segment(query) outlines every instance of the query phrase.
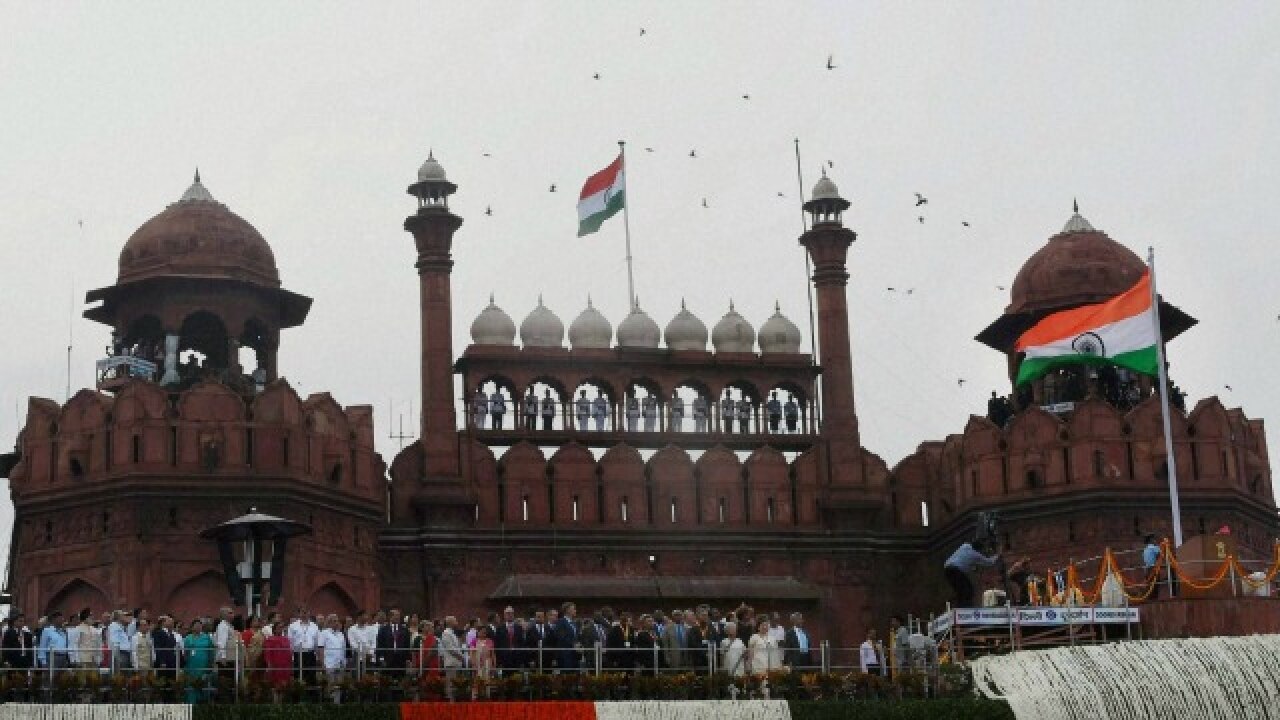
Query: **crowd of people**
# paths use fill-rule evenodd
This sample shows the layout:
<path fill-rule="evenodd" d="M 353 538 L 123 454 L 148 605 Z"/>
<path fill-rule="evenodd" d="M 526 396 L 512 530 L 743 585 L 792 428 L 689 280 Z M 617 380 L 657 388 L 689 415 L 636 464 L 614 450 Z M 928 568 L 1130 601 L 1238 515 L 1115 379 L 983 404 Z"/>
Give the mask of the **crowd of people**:
<path fill-rule="evenodd" d="M 688 405 L 687 414 L 693 421 L 693 432 L 701 433 L 710 432 L 717 413 L 723 433 L 748 433 L 756 417 L 757 403 L 745 394 L 736 400 L 727 388 L 721 400 L 709 399 L 700 392 Z M 664 402 L 651 392 L 640 398 L 633 390 L 626 395 L 622 407 L 627 432 L 656 432 L 660 415 L 665 418 L 667 432 L 685 432 L 686 402 L 676 391 Z M 516 406 L 518 429 L 550 431 L 562 405 L 547 388 L 540 399 L 531 387 Z M 593 399 L 584 390 L 566 406 L 566 426 L 570 415 L 576 420 L 576 430 L 603 432 L 612 413 L 609 401 L 599 389 Z M 471 424 L 478 429 L 503 429 L 509 401 L 501 389 L 496 388 L 487 395 L 483 388 L 477 388 L 470 401 Z M 784 402 L 776 391 L 772 391 L 762 406 L 768 433 L 799 432 L 801 409 L 794 395 L 789 394 Z"/>
<path fill-rule="evenodd" d="M 398 609 L 349 617 L 313 615 L 300 606 L 287 622 L 279 612 L 246 620 L 224 607 L 217 616 L 180 620 L 164 614 L 152 619 L 147 609 L 95 614 L 86 609 L 69 617 L 55 611 L 31 624 L 21 612 L 5 620 L 0 635 L 0 658 L 7 669 L 91 673 L 127 672 L 161 677 L 212 678 L 228 675 L 278 686 L 297 681 L 334 684 L 351 672 L 417 676 L 428 673 L 442 677 L 450 688 L 457 677 L 473 678 L 478 686 L 505 673 L 654 672 L 725 673 L 733 677 L 758 676 L 795 669 L 816 670 L 823 665 L 819 643 L 806 631 L 803 614 L 757 613 L 745 604 L 726 614 L 710 606 L 637 614 L 604 608 L 588 617 L 580 617 L 574 602 L 556 608 L 533 608 L 522 618 L 511 607 L 482 619 L 405 617 Z M 878 672 L 885 667 L 885 651 L 870 635 L 872 654 L 864 650 L 860 666 L 863 672 Z"/>

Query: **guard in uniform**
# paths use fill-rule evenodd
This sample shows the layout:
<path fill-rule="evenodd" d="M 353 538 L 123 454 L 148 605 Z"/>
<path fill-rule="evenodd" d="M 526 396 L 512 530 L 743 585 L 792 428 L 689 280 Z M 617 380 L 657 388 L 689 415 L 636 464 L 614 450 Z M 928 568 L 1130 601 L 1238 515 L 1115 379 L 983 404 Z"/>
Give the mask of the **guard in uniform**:
<path fill-rule="evenodd" d="M 776 391 L 772 391 L 769 399 L 766 404 L 766 409 L 770 433 L 777 433 L 782 415 L 782 407 L 777 398 Z"/>
<path fill-rule="evenodd" d="M 794 434 L 797 430 L 799 411 L 794 395 L 791 395 L 783 407 L 783 411 L 786 424 L 787 432 Z"/>
<path fill-rule="evenodd" d="M 723 425 L 722 431 L 726 433 L 732 433 L 735 414 L 735 403 L 730 394 L 730 389 L 726 388 L 723 399 L 720 402 L 721 418 Z"/>
<path fill-rule="evenodd" d="M 645 432 L 653 432 L 656 428 L 656 423 L 658 403 L 655 396 L 650 392 L 642 401 L 642 413 Z"/>
<path fill-rule="evenodd" d="M 523 412 L 525 424 L 524 428 L 528 430 L 536 430 L 536 420 L 538 412 L 538 400 L 534 394 L 533 390 L 531 387 L 524 399 L 523 408 Z"/>
<path fill-rule="evenodd" d="M 745 394 L 737 403 L 737 412 L 739 423 L 739 432 L 744 434 L 749 431 L 749 421 L 752 409 L 752 406 Z"/>
<path fill-rule="evenodd" d="M 695 432 L 704 433 L 708 431 L 708 406 L 706 398 L 700 392 L 693 402 L 693 414 L 695 422 Z"/>
<path fill-rule="evenodd" d="M 638 426 L 640 414 L 640 409 L 639 402 L 633 394 L 628 394 L 625 407 L 625 413 L 627 421 L 627 431 L 634 432 L 638 430 Z"/>
<path fill-rule="evenodd" d="M 491 420 L 491 429 L 497 429 L 501 430 L 503 427 L 503 417 L 506 411 L 506 402 L 500 388 L 495 387 L 495 391 L 490 395 L 489 409 Z"/>
<path fill-rule="evenodd" d="M 684 404 L 677 391 L 673 390 L 671 398 L 669 402 L 670 408 L 670 424 L 669 431 L 682 432 L 682 426 L 684 411 Z"/>
<path fill-rule="evenodd" d="M 472 412 L 473 426 L 477 429 L 484 429 L 485 419 L 489 411 L 489 404 L 488 399 L 482 388 L 477 388 L 472 400 Z"/>
<path fill-rule="evenodd" d="M 591 414 L 595 424 L 595 429 L 598 433 L 605 430 L 605 421 L 608 414 L 608 403 L 601 391 L 597 391 L 597 397 L 592 401 Z"/>
<path fill-rule="evenodd" d="M 578 431 L 586 431 L 588 428 L 588 420 L 591 410 L 591 402 L 586 396 L 586 389 L 580 390 L 580 395 L 575 402 L 575 411 L 577 423 L 576 427 Z"/>
<path fill-rule="evenodd" d="M 556 412 L 556 401 L 551 395 L 549 388 L 544 391 L 544 397 L 541 401 L 541 408 L 540 406 L 542 420 L 543 430 L 548 431 L 552 430 L 552 425 Z"/>

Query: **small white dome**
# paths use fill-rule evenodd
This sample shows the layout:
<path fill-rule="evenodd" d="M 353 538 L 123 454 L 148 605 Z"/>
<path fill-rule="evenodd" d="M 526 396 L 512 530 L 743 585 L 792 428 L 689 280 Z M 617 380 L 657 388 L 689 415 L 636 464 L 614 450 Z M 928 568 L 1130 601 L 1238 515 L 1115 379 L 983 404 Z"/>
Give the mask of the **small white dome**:
<path fill-rule="evenodd" d="M 815 185 L 812 192 L 812 200 L 821 200 L 826 199 L 839 198 L 839 192 L 836 185 L 826 174 L 823 168 L 822 175 Z"/>
<path fill-rule="evenodd" d="M 418 179 L 420 182 L 433 181 L 447 181 L 446 173 L 442 166 L 434 159 L 433 151 L 429 151 L 429 158 L 423 163 L 418 172 Z"/>
<path fill-rule="evenodd" d="M 680 312 L 669 322 L 665 329 L 664 335 L 667 347 L 673 350 L 692 350 L 705 351 L 708 338 L 708 331 L 706 325 L 696 316 L 687 310 L 683 298 Z"/>
<path fill-rule="evenodd" d="M 537 307 L 525 318 L 520 327 L 520 335 L 523 345 L 527 347 L 563 347 L 564 327 L 562 321 L 550 310 L 544 304 L 540 294 Z"/>
<path fill-rule="evenodd" d="M 1063 228 L 1062 234 L 1089 232 L 1097 232 L 1090 222 L 1079 213 L 1078 202 L 1073 200 L 1073 213 Z"/>
<path fill-rule="evenodd" d="M 661 337 L 661 331 L 656 322 L 639 307 L 638 298 L 632 310 L 620 324 L 618 330 L 618 343 L 620 347 L 635 348 L 658 348 Z"/>
<path fill-rule="evenodd" d="M 513 345 L 516 332 L 516 327 L 511 317 L 494 303 L 493 295 L 491 293 L 489 305 L 481 311 L 471 325 L 471 334 L 473 342 L 478 345 L 496 345 L 509 346 Z"/>
<path fill-rule="evenodd" d="M 203 202 L 212 203 L 217 202 L 201 181 L 200 175 L 198 169 L 196 169 L 193 182 L 183 194 L 178 202 L 183 203 Z"/>
<path fill-rule="evenodd" d="M 731 300 L 729 312 L 717 323 L 712 332 L 712 343 L 716 352 L 754 352 L 755 332 L 753 326 L 740 315 L 736 311 Z"/>
<path fill-rule="evenodd" d="M 759 332 L 759 345 L 762 353 L 799 353 L 802 340 L 799 328 L 781 313 L 779 304 L 775 303 L 775 314 L 765 321 L 762 325 Z"/>
<path fill-rule="evenodd" d="M 570 325 L 568 332 L 569 341 L 572 348 L 577 349 L 598 349 L 611 347 L 613 332 L 611 324 L 593 305 L 589 295 L 587 306 Z"/>

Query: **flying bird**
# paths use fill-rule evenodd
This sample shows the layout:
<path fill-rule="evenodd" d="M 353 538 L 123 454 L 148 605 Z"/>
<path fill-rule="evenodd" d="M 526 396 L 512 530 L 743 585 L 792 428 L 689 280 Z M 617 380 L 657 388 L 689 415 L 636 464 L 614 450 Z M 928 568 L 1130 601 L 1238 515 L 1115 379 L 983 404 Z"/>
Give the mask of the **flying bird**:
<path fill-rule="evenodd" d="M 693 158 L 697 158 L 696 149 L 694 149 L 689 152 L 689 157 Z"/>
<path fill-rule="evenodd" d="M 914 288 L 910 288 L 906 290 L 906 294 L 910 295 L 914 293 Z"/>
<path fill-rule="evenodd" d="M 919 216 L 918 219 L 919 223 L 923 224 L 925 221 L 925 220 L 924 216 Z"/>
<path fill-rule="evenodd" d="M 601 76 L 599 72 L 593 74 L 593 79 L 598 80 L 602 77 Z"/>
<path fill-rule="evenodd" d="M 1224 385 L 1225 389 L 1229 391 L 1233 391 L 1232 387 L 1229 385 Z"/>
<path fill-rule="evenodd" d="M 550 186 L 549 191 L 553 193 L 556 192 L 556 184 L 552 183 Z"/>
<path fill-rule="evenodd" d="M 829 160 L 827 162 L 829 168 L 833 169 L 834 168 L 834 164 L 833 161 Z"/>
<path fill-rule="evenodd" d="M 890 292 L 896 292 L 895 288 L 893 287 L 887 287 L 886 290 Z"/>
<path fill-rule="evenodd" d="M 782 192 L 777 192 L 777 196 L 780 197 L 785 197 L 784 193 Z"/>
<path fill-rule="evenodd" d="M 492 216 L 493 212 L 492 211 L 491 206 L 486 206 L 485 213 L 486 216 Z"/>
<path fill-rule="evenodd" d="M 962 226 L 966 227 L 970 227 L 970 223 L 967 221 L 962 221 Z"/>
<path fill-rule="evenodd" d="M 750 98 L 749 94 L 743 94 L 742 97 L 745 100 L 751 99 Z"/>
<path fill-rule="evenodd" d="M 967 381 L 963 378 L 958 378 L 957 381 L 958 386 L 962 387 L 965 383 Z"/>
<path fill-rule="evenodd" d="M 704 208 L 708 208 L 709 206 L 706 197 L 702 198 L 702 207 Z"/>
<path fill-rule="evenodd" d="M 651 147 L 645 147 L 644 149 L 645 151 L 650 153 L 654 152 L 654 149 Z"/>
<path fill-rule="evenodd" d="M 996 288 L 999 291 L 1005 291 L 1006 287 L 1001 285 L 997 285 Z"/>
<path fill-rule="evenodd" d="M 833 64 L 833 55 L 829 54 L 827 60 L 826 67 L 829 71 L 838 67 Z"/>
<path fill-rule="evenodd" d="M 647 32 L 645 28 L 641 27 L 639 30 L 639 34 L 640 36 L 644 36 Z"/>
<path fill-rule="evenodd" d="M 916 199 L 915 207 L 918 207 L 928 203 L 928 199 L 918 192 L 915 193 Z"/>
<path fill-rule="evenodd" d="M 482 153 L 483 157 L 487 157 L 485 158 L 491 157 L 491 153 L 487 152 L 483 152 L 485 153 Z"/>

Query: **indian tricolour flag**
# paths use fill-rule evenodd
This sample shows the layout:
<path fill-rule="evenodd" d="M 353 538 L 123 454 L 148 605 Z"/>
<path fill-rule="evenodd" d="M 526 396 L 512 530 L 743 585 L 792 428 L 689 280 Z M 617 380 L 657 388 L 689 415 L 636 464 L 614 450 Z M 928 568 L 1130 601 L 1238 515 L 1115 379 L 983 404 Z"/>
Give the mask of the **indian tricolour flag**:
<path fill-rule="evenodd" d="M 1158 373 L 1157 334 L 1153 315 L 1151 277 L 1148 270 L 1132 288 L 1104 302 L 1080 307 L 1051 314 L 1023 333 L 1016 342 L 1015 350 L 1026 354 L 1018 370 L 1016 384 L 1020 385 L 1038 378 L 1054 367 L 1073 364 L 1115 365 L 1153 376 Z"/>
<path fill-rule="evenodd" d="M 589 177 L 582 188 L 578 205 L 579 228 L 578 233 L 579 237 L 596 232 L 604 221 L 621 210 L 625 204 L 625 172 L 623 155 L 619 154 L 616 160 L 604 169 Z"/>

